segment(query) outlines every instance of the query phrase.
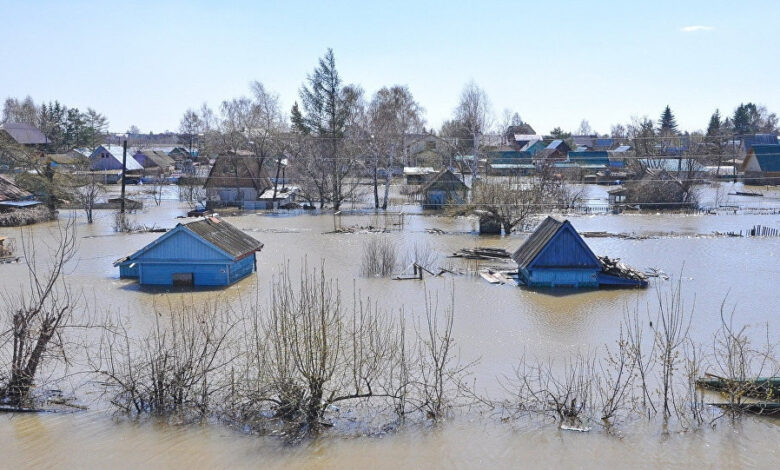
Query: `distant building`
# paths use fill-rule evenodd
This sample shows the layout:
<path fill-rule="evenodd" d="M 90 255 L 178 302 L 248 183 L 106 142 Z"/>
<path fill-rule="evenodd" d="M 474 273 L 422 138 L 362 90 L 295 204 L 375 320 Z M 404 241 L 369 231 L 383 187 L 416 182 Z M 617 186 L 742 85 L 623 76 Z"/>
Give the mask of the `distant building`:
<path fill-rule="evenodd" d="M 551 142 L 542 150 L 534 156 L 534 161 L 539 164 L 546 164 L 551 162 L 562 161 L 566 160 L 568 152 L 572 150 L 565 141 L 560 139 L 556 139 Z"/>
<path fill-rule="evenodd" d="M 193 158 L 192 154 L 184 147 L 175 147 L 168 152 L 168 156 L 172 158 L 177 161 L 182 160 L 189 159 Z"/>
<path fill-rule="evenodd" d="M 93 171 L 118 170 L 122 171 L 123 150 L 123 146 L 113 145 L 100 145 L 90 154 L 90 169 Z M 134 172 L 139 174 L 144 169 L 136 160 L 132 158 L 132 149 L 127 149 L 125 170 L 129 172 Z"/>
<path fill-rule="evenodd" d="M 42 146 L 48 144 L 49 140 L 39 129 L 32 125 L 25 123 L 5 123 L 0 126 L 0 132 L 7 134 L 13 141 L 20 145 L 29 146 Z"/>
<path fill-rule="evenodd" d="M 554 287 L 595 288 L 603 285 L 626 286 L 647 286 L 646 281 L 628 279 L 605 273 L 601 260 L 590 249 L 568 220 L 561 220 L 548 216 L 513 254 L 512 259 L 517 263 L 520 280 L 529 287 Z"/>
<path fill-rule="evenodd" d="M 144 169 L 144 174 L 160 174 L 167 173 L 173 170 L 175 165 L 174 159 L 162 151 L 158 150 L 145 149 L 136 151 L 133 157 Z"/>
<path fill-rule="evenodd" d="M 464 204 L 467 199 L 469 187 L 462 181 L 449 169 L 445 169 L 430 178 L 418 191 L 422 198 L 422 205 L 424 209 L 441 209 L 447 205 L 458 204 Z"/>
<path fill-rule="evenodd" d="M 746 184 L 767 184 L 776 185 L 780 184 L 780 145 L 775 144 L 773 145 L 752 145 L 742 165 Z"/>
<path fill-rule="evenodd" d="M 403 171 L 403 175 L 405 180 L 405 184 L 410 185 L 419 185 L 424 183 L 431 175 L 436 174 L 436 171 L 431 167 L 404 167 Z"/>
<path fill-rule="evenodd" d="M 742 155 L 747 155 L 755 145 L 777 145 L 780 143 L 778 140 L 778 136 L 771 134 L 756 134 L 744 136 L 740 139 L 740 150 Z"/>
<path fill-rule="evenodd" d="M 534 173 L 536 167 L 533 160 L 533 156 L 530 152 L 514 150 L 500 150 L 487 153 L 489 174 L 499 176 L 501 175 L 514 176 L 528 175 Z"/>
<path fill-rule="evenodd" d="M 218 156 L 204 184 L 207 194 L 207 204 L 209 208 L 223 206 L 236 206 L 250 210 L 265 207 L 265 203 L 259 203 L 259 196 L 267 190 L 272 189 L 273 185 L 265 169 L 261 167 L 258 159 L 234 154 L 227 154 Z"/>
<path fill-rule="evenodd" d="M 256 270 L 256 252 L 263 248 L 263 244 L 239 229 L 220 219 L 209 217 L 177 226 L 156 240 L 131 255 L 113 262 L 115 267 L 119 267 L 121 278 L 137 278 L 140 284 L 153 285 L 227 286 L 249 275 Z"/>

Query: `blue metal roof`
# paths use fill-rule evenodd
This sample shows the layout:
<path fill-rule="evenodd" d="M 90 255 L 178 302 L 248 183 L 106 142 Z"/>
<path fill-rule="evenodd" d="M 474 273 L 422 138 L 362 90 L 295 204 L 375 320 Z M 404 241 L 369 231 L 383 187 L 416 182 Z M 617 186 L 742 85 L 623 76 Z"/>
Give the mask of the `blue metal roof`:
<path fill-rule="evenodd" d="M 757 159 L 761 170 L 765 172 L 780 172 L 780 145 L 774 144 L 776 145 L 753 145 L 752 152 Z"/>
<path fill-rule="evenodd" d="M 573 163 L 587 164 L 606 165 L 610 164 L 607 151 L 573 151 L 568 153 L 568 160 Z"/>
<path fill-rule="evenodd" d="M 749 136 L 744 136 L 742 139 L 742 146 L 746 152 L 750 151 L 752 147 L 759 145 L 776 145 L 780 143 L 777 136 L 769 134 L 757 134 Z"/>
<path fill-rule="evenodd" d="M 40 201 L 30 200 L 23 200 L 21 201 L 0 201 L 0 206 L 17 207 L 28 207 L 38 205 L 42 203 Z"/>
<path fill-rule="evenodd" d="M 532 153 L 525 151 L 517 151 L 511 150 L 509 151 L 498 151 L 490 152 L 488 155 L 490 162 L 494 164 L 520 164 L 524 163 L 528 164 L 532 164 Z"/>

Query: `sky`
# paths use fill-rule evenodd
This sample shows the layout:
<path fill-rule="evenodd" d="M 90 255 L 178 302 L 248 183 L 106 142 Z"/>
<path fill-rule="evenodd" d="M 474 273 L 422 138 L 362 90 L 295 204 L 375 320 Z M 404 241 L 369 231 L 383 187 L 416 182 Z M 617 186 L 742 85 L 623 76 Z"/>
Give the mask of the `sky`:
<path fill-rule="evenodd" d="M 0 0 L 0 14 L 5 18 L 0 31 L 0 98 L 32 96 L 37 102 L 53 100 L 82 109 L 91 107 L 108 116 L 111 131 L 122 132 L 135 124 L 142 132 L 176 130 L 184 110 L 206 103 L 216 109 L 223 100 L 249 94 L 249 82 L 257 80 L 279 95 L 285 111 L 290 109 L 307 74 L 311 72 L 327 48 L 333 48 L 338 70 L 346 83 L 360 84 L 369 96 L 383 86 L 406 84 L 426 111 L 427 126 L 437 128 L 452 115 L 463 86 L 472 79 L 488 93 L 497 123 L 508 108 L 543 134 L 557 126 L 574 131 L 585 118 L 596 132 L 608 133 L 611 125 L 645 115 L 656 120 L 668 104 L 682 129 L 703 129 L 716 108 L 729 115 L 739 103 L 753 101 L 780 113 L 780 27 L 780 0 L 707 1 L 687 0 L 641 2 L 629 1 L 351 1 L 138 1 L 132 2 L 90 1 Z"/>

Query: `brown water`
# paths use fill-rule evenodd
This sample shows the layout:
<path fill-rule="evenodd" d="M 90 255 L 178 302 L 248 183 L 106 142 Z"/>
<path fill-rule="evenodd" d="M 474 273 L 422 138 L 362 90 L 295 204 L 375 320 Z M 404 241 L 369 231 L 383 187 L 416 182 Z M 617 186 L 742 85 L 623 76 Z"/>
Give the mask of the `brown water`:
<path fill-rule="evenodd" d="M 265 467 L 347 468 L 448 467 L 660 467 L 775 467 L 780 456 L 780 428 L 777 421 L 750 418 L 733 427 L 724 425 L 694 433 L 663 436 L 656 429 L 633 429 L 620 439 L 597 432 L 582 434 L 561 432 L 553 426 L 518 428 L 489 416 L 463 416 L 435 429 L 415 429 L 375 438 L 344 439 L 333 436 L 297 447 L 284 447 L 275 439 L 245 435 L 217 425 L 182 426 L 114 421 L 98 400 L 85 399 L 94 409 L 85 413 L 0 416 L 1 467 L 163 467 L 186 468 Z M 509 373 L 523 352 L 540 357 L 554 357 L 614 342 L 625 307 L 652 303 L 671 281 L 654 280 L 648 290 L 537 292 L 515 287 L 489 285 L 476 276 L 437 278 L 421 282 L 360 278 L 361 245 L 370 237 L 387 236 L 405 247 L 427 243 L 441 255 L 439 264 L 465 269 L 475 267 L 443 256 L 458 249 L 479 245 L 515 249 L 525 237 L 478 237 L 474 219 L 407 214 L 403 231 L 387 233 L 324 234 L 334 228 L 333 215 L 274 216 L 253 214 L 226 218 L 266 244 L 258 259 L 258 273 L 224 290 L 167 294 L 139 287 L 134 281 L 120 280 L 112 262 L 160 236 L 156 233 L 114 235 L 112 213 L 98 213 L 96 223 L 88 226 L 77 213 L 80 252 L 68 269 L 67 280 L 82 289 L 93 311 L 116 310 L 132 328 L 144 328 L 152 318 L 151 306 L 164 301 L 196 302 L 218 296 L 235 303 L 259 289 L 262 296 L 279 265 L 289 260 L 295 270 L 305 256 L 311 265 L 324 258 L 328 272 L 347 287 L 355 280 L 356 287 L 392 310 L 404 305 L 409 316 L 417 316 L 426 290 L 439 295 L 443 304 L 454 288 L 456 303 L 455 335 L 463 360 L 481 360 L 473 371 L 480 392 L 499 394 L 496 377 Z M 655 267 L 671 274 L 681 274 L 687 304 L 697 306 L 691 333 L 695 341 L 708 342 L 717 326 L 721 301 L 737 308 L 737 321 L 751 326 L 757 332 L 768 324 L 773 342 L 779 337 L 780 239 L 697 237 L 701 234 L 744 230 L 757 224 L 780 228 L 779 216 L 749 215 L 644 215 L 572 216 L 571 221 L 578 230 L 645 234 L 673 232 L 677 235 L 645 240 L 586 238 L 594 252 L 620 258 L 638 268 Z M 171 227 L 183 210 L 176 201 L 165 201 L 161 207 L 150 207 L 134 216 L 137 223 Z M 22 264 L 0 265 L 0 281 L 5 289 L 14 290 L 25 274 Z M 335 221 L 343 226 L 385 224 L 383 215 L 346 215 Z M 52 223 L 31 228 L 38 243 L 53 242 Z M 2 228 L 0 236 L 20 237 L 18 229 Z M 431 227 L 446 231 L 443 235 L 425 233 Z"/>

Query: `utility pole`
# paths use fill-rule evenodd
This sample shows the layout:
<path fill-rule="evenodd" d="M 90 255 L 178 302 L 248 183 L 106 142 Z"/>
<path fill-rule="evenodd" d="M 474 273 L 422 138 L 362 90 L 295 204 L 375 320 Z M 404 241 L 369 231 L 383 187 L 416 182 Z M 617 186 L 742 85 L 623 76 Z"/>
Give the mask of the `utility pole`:
<path fill-rule="evenodd" d="M 120 213 L 123 214 L 125 213 L 125 179 L 126 165 L 127 143 L 127 137 L 123 141 L 123 155 L 122 159 L 121 180 L 122 180 L 121 185 L 121 192 Z"/>
<path fill-rule="evenodd" d="M 280 169 L 281 167 L 282 157 L 280 154 L 277 161 L 277 165 L 276 174 L 274 182 L 274 188 L 272 200 L 272 206 L 275 210 L 275 206 L 277 194 L 277 190 L 279 178 Z"/>

